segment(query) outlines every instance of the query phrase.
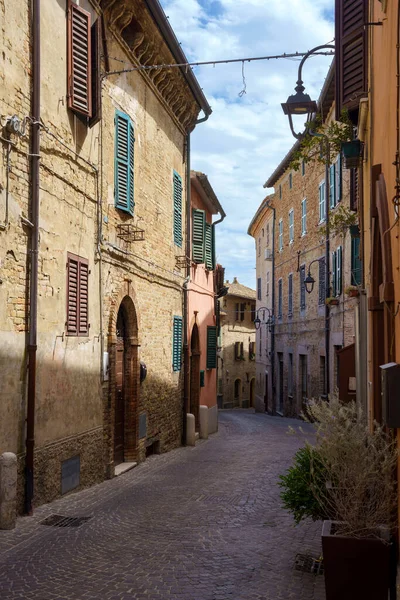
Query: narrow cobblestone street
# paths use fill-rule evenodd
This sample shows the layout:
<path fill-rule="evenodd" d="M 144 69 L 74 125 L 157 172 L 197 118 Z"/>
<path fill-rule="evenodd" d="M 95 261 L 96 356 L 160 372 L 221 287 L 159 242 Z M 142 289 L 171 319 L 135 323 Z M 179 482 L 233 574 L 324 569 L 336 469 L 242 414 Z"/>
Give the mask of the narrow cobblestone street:
<path fill-rule="evenodd" d="M 270 417 L 250 411 L 228 411 L 220 413 L 219 432 L 194 448 L 182 448 L 161 456 L 155 456 L 123 476 L 36 509 L 34 517 L 19 519 L 16 531 L 0 531 L 0 595 L 3 600 L 19 599 L 30 600 L 124 600 L 128 599 L 153 600 L 275 600 L 279 599 L 320 600 L 324 598 L 323 576 L 295 571 L 294 562 L 297 553 L 319 554 L 320 524 L 309 522 L 294 528 L 292 518 L 280 506 L 277 478 L 289 464 L 296 448 L 304 442 L 304 437 L 286 435 L 288 425 L 299 425 L 298 421 Z M 92 517 L 79 527 L 60 528 L 44 526 L 40 522 L 51 514 Z"/>

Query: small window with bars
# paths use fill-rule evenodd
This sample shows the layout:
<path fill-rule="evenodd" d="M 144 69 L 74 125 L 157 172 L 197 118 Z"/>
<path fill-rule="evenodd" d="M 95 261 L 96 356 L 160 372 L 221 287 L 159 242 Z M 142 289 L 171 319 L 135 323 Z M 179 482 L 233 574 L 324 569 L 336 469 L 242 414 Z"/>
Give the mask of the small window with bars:
<path fill-rule="evenodd" d="M 88 336 L 89 332 L 88 295 L 89 273 L 90 275 L 88 260 L 73 254 L 68 253 L 67 258 L 67 308 L 66 333 L 70 336 Z"/>

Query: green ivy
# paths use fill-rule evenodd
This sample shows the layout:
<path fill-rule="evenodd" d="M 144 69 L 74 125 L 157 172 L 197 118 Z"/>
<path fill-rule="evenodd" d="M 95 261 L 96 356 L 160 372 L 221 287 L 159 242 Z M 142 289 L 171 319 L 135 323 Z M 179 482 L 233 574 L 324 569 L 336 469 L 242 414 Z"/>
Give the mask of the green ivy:
<path fill-rule="evenodd" d="M 326 138 L 311 134 L 310 132 L 322 134 L 328 138 L 331 156 L 338 154 L 341 150 L 341 142 L 353 140 L 353 125 L 346 110 L 343 110 L 340 117 L 339 121 L 333 121 L 328 125 L 324 125 L 322 121 L 321 115 L 317 115 L 314 120 L 307 123 L 307 132 L 301 142 L 299 149 L 294 154 L 289 167 L 298 172 L 302 163 L 317 162 L 322 164 L 326 164 L 326 154 L 324 146 Z"/>

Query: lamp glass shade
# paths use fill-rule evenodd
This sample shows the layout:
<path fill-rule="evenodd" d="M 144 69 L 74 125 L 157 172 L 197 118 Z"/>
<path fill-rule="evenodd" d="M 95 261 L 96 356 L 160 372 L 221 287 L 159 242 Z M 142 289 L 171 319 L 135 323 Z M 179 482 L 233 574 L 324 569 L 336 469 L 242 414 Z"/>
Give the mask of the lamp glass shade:
<path fill-rule="evenodd" d="M 312 101 L 309 95 L 299 91 L 296 94 L 289 96 L 286 103 L 282 103 L 282 108 L 285 115 L 302 115 L 309 114 L 317 112 L 317 105 L 315 101 Z"/>
<path fill-rule="evenodd" d="M 304 281 L 305 288 L 307 292 L 307 293 L 311 293 L 313 290 L 315 282 L 314 278 L 312 277 L 310 273 L 308 273 L 308 274 Z"/>
<path fill-rule="evenodd" d="M 260 318 L 257 316 L 254 320 L 254 324 L 257 330 L 258 329 L 259 329 L 261 322 Z"/>

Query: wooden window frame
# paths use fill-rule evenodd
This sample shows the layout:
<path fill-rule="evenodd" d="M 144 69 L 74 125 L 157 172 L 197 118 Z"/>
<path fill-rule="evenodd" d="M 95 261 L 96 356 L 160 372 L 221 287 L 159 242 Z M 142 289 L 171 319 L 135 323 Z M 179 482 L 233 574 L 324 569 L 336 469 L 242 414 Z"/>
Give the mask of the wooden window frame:
<path fill-rule="evenodd" d="M 326 202 L 325 181 L 321 181 L 319 185 L 319 224 L 326 222 Z"/>
<path fill-rule="evenodd" d="M 74 112 L 86 118 L 92 117 L 92 67 L 91 44 L 91 14 L 79 6 L 71 0 L 68 0 L 67 11 L 67 106 Z M 75 77 L 78 78 L 75 74 L 74 55 L 73 51 L 74 43 L 74 22 L 77 18 L 86 20 L 87 26 L 87 45 L 86 76 L 85 81 L 80 83 L 81 88 L 86 90 L 87 105 L 86 108 L 78 103 L 74 92 L 75 86 Z"/>
<path fill-rule="evenodd" d="M 72 337 L 88 337 L 90 328 L 89 317 L 89 278 L 90 272 L 88 259 L 79 256 L 68 252 L 67 255 L 67 265 L 66 306 L 66 321 L 65 325 L 66 329 L 66 335 Z M 71 277 L 71 263 L 76 263 L 77 267 L 76 314 L 76 327 L 70 327 L 70 316 L 73 309 L 73 302 L 70 295 Z M 83 296 L 82 295 L 82 267 L 85 267 L 87 274 L 87 297 L 86 301 L 87 305 L 85 328 L 81 328 L 81 309 Z"/>
<path fill-rule="evenodd" d="M 133 216 L 135 203 L 134 198 L 134 155 L 135 151 L 134 146 L 135 142 L 133 121 L 127 114 L 117 110 L 115 113 L 115 129 L 114 152 L 114 184 L 115 208 Z M 121 120 L 126 123 L 127 131 L 127 152 L 124 157 L 119 154 L 120 143 L 119 136 L 120 136 L 119 129 Z M 121 200 L 119 188 L 119 170 L 126 166 L 127 179 L 126 188 L 126 202 Z"/>

